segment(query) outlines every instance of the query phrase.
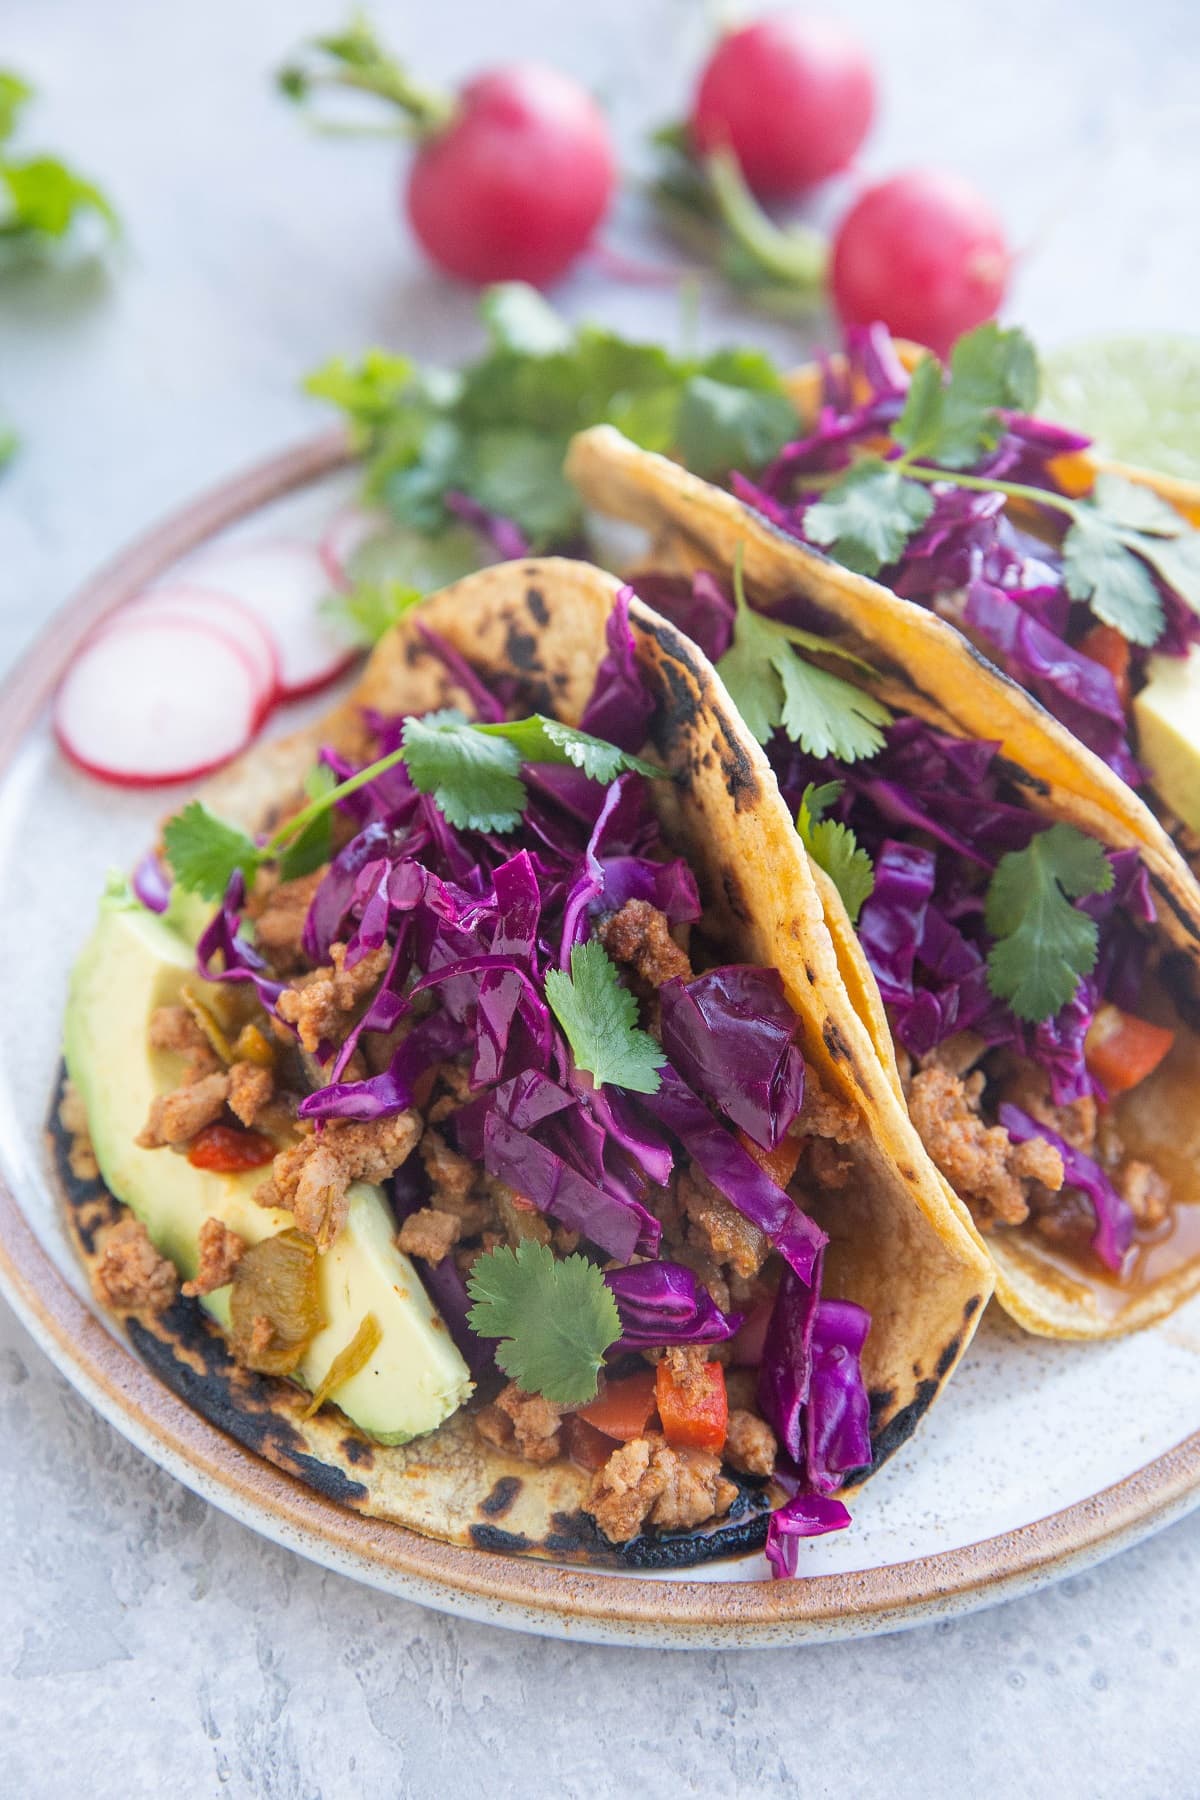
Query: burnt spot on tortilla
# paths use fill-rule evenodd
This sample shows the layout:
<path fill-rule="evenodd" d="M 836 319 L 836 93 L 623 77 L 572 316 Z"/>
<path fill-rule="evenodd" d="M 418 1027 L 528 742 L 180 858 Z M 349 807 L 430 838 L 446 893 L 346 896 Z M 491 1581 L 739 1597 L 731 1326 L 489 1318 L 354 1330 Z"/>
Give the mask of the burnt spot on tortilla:
<path fill-rule="evenodd" d="M 722 871 L 721 881 L 726 902 L 733 917 L 742 923 L 746 923 L 750 916 L 741 885 L 737 875 L 732 869 L 727 868 Z"/>
<path fill-rule="evenodd" d="M 935 1368 L 935 1372 L 939 1380 L 944 1379 L 952 1368 L 960 1352 L 962 1341 L 960 1335 L 955 1335 L 945 1346 L 938 1358 Z M 914 1375 L 919 1371 L 914 1370 Z"/>
<path fill-rule="evenodd" d="M 1048 798 L 1052 792 L 1052 784 L 1036 775 L 1023 766 L 999 755 L 995 758 L 993 766 L 997 773 L 1015 787 L 1037 795 L 1041 798 Z"/>
<path fill-rule="evenodd" d="M 699 709 L 695 688 L 685 672 L 668 657 L 655 665 L 659 691 L 657 704 L 650 723 L 651 740 L 664 759 L 668 761 L 681 744 L 689 742 L 694 729 Z"/>
<path fill-rule="evenodd" d="M 1167 905 L 1176 918 L 1182 922 L 1192 934 L 1196 933 L 1198 922 L 1196 909 L 1180 897 L 1173 884 L 1165 881 L 1155 872 L 1149 871 L 1154 894 Z M 1194 955 L 1180 950 L 1173 952 L 1169 960 L 1179 969 L 1186 971 L 1186 984 L 1189 996 L 1195 1002 L 1197 983 L 1197 971 L 1200 966 L 1200 952 Z"/>
<path fill-rule="evenodd" d="M 826 1016 L 822 1023 L 821 1033 L 823 1042 L 831 1060 L 836 1063 L 847 1060 L 851 1054 L 838 1025 L 832 1018 Z"/>
<path fill-rule="evenodd" d="M 536 586 L 530 586 L 526 592 L 526 605 L 531 616 L 540 627 L 545 627 L 549 622 L 549 611 L 544 596 Z"/>
<path fill-rule="evenodd" d="M 981 1297 L 977 1294 L 969 1297 L 964 1306 L 964 1323 L 969 1322 L 981 1305 Z"/>
<path fill-rule="evenodd" d="M 913 1399 L 888 1419 L 881 1429 L 876 1430 L 876 1419 L 884 1417 L 895 1398 L 894 1390 L 871 1394 L 871 1437 L 873 1452 L 871 1468 L 874 1472 L 908 1440 L 939 1392 L 940 1382 L 935 1379 L 926 1379 L 919 1382 Z"/>
<path fill-rule="evenodd" d="M 364 1437 L 349 1433 L 341 1442 L 340 1447 L 349 1462 L 357 1466 L 372 1468 L 375 1460 L 374 1446 Z"/>
<path fill-rule="evenodd" d="M 506 1476 L 498 1479 L 490 1491 L 479 1503 L 478 1510 L 490 1519 L 500 1517 L 510 1510 L 522 1488 L 523 1483 L 519 1477 Z"/>
<path fill-rule="evenodd" d="M 619 1560 L 626 1567 L 648 1570 L 663 1570 L 690 1567 L 713 1560 L 760 1549 L 765 1542 L 772 1503 L 765 1489 L 748 1478 L 739 1477 L 739 1493 L 726 1515 L 706 1526 L 689 1531 L 646 1533 L 617 1548 Z"/>
<path fill-rule="evenodd" d="M 811 962 L 805 961 L 804 966 L 805 975 L 809 984 L 814 987 L 817 985 L 817 977 Z"/>
<path fill-rule="evenodd" d="M 522 629 L 514 619 L 508 622 L 505 638 L 505 654 L 513 668 L 527 675 L 541 673 L 542 669 L 538 654 L 538 640 L 534 635 Z"/>
<path fill-rule="evenodd" d="M 557 1511 L 551 1515 L 551 1528 L 542 1540 L 544 1548 L 555 1554 L 583 1557 L 590 1561 L 615 1561 L 614 1547 L 598 1530 L 591 1516 L 580 1509 L 572 1513 Z"/>
<path fill-rule="evenodd" d="M 475 1547 L 483 1550 L 514 1554 L 527 1553 L 536 1548 L 531 1539 L 522 1533 L 508 1532 L 499 1527 L 488 1524 L 478 1524 L 470 1526 L 470 1536 Z"/>

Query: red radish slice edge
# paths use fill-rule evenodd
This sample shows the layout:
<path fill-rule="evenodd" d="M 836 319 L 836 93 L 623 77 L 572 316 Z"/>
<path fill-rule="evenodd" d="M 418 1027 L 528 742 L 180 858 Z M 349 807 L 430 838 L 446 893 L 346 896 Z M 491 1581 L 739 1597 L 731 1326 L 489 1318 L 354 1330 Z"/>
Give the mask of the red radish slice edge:
<path fill-rule="evenodd" d="M 245 747 L 254 734 L 259 703 L 253 666 L 230 638 L 202 623 L 165 617 L 132 621 L 118 629 L 103 630 L 86 643 L 64 677 L 54 700 L 54 731 L 63 751 L 86 772 L 120 785 L 141 787 L 198 777 L 223 764 Z"/>
<path fill-rule="evenodd" d="M 237 599 L 216 590 L 180 583 L 149 590 L 131 599 L 106 621 L 102 629 L 110 630 L 153 619 L 175 619 L 207 626 L 233 641 L 252 667 L 261 698 L 261 718 L 266 716 L 279 692 L 279 656 L 272 637 L 258 617 Z"/>
<path fill-rule="evenodd" d="M 192 566 L 188 576 L 195 583 L 218 591 L 241 603 L 256 616 L 273 639 L 279 658 L 280 693 L 283 698 L 298 698 L 330 683 L 355 659 L 356 653 L 321 616 L 321 604 L 331 593 L 330 573 L 315 545 L 295 538 L 215 547 Z"/>

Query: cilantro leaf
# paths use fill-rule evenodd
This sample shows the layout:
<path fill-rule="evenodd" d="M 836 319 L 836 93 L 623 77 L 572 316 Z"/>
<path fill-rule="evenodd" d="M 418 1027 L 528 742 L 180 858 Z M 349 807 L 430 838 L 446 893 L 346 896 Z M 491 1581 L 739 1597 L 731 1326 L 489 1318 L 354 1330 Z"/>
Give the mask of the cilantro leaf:
<path fill-rule="evenodd" d="M 1175 539 L 1139 537 L 1136 544 L 1137 553 L 1154 568 L 1160 577 L 1195 612 L 1200 613 L 1200 533 L 1189 531 Z"/>
<path fill-rule="evenodd" d="M 279 874 L 284 881 L 293 880 L 313 872 L 330 858 L 332 851 L 332 810 L 324 810 L 313 817 L 288 844 L 279 857 Z M 329 799 L 338 784 L 334 772 L 325 764 L 319 763 L 310 770 L 304 782 L 304 791 L 310 800 Z"/>
<path fill-rule="evenodd" d="M 654 1094 L 661 1083 L 658 1071 L 668 1060 L 656 1040 L 637 1026 L 638 1008 L 634 995 L 620 983 L 615 966 L 597 939 L 573 946 L 570 973 L 550 969 L 545 978 L 545 995 L 569 1042 L 576 1066 L 590 1073 L 599 1087 L 609 1083 L 640 1093 Z"/>
<path fill-rule="evenodd" d="M 13 133 L 20 114 L 34 95 L 34 90 L 28 82 L 14 71 L 9 69 L 0 69 L 0 142 L 6 141 Z"/>
<path fill-rule="evenodd" d="M 571 342 L 570 329 L 538 291 L 522 281 L 497 283 L 485 292 L 480 304 L 480 313 L 493 344 L 498 349 L 539 356 L 566 350 Z"/>
<path fill-rule="evenodd" d="M 931 353 L 921 358 L 912 372 L 904 406 L 893 429 L 893 438 L 915 459 L 935 456 L 942 435 L 945 413 L 946 395 L 941 364 Z"/>
<path fill-rule="evenodd" d="M 879 457 L 863 457 L 825 491 L 823 499 L 809 506 L 804 515 L 805 535 L 828 549 L 834 558 L 851 570 L 874 577 L 883 567 L 896 561 L 912 536 L 933 512 L 934 498 L 922 485 L 905 479 Z"/>
<path fill-rule="evenodd" d="M 378 582 L 360 582 L 347 591 L 332 594 L 321 604 L 322 615 L 344 632 L 353 643 L 370 648 L 417 603 L 423 598 L 423 589 L 393 580 Z"/>
<path fill-rule="evenodd" d="M 707 374 L 697 374 L 685 384 L 678 408 L 674 445 L 686 466 L 700 477 L 711 480 L 726 477 L 731 469 L 761 468 L 797 435 L 797 422 L 794 404 L 784 392 L 732 386 Z"/>
<path fill-rule="evenodd" d="M 163 832 L 164 849 L 175 879 L 180 886 L 209 900 L 220 901 L 234 872 L 240 869 L 249 885 L 263 860 L 263 853 L 244 832 L 213 814 L 201 802 L 193 800 L 166 823 Z"/>
<path fill-rule="evenodd" d="M 519 773 L 521 759 L 517 748 L 504 737 L 488 735 L 470 725 L 460 713 L 450 709 L 404 720 L 403 745 L 409 775 L 419 792 L 433 796 L 449 823 L 457 828 L 502 833 L 516 829 L 526 803 L 526 790 Z"/>
<path fill-rule="evenodd" d="M 1066 590 L 1072 599 L 1085 601 L 1096 616 L 1122 633 L 1132 643 L 1149 646 L 1156 642 L 1165 626 L 1162 601 L 1148 567 L 1128 545 L 1123 532 L 1099 513 L 1080 506 L 1063 542 L 1063 571 Z M 1143 554 L 1149 554 L 1148 540 Z"/>
<path fill-rule="evenodd" d="M 516 748 L 523 762 L 559 764 L 570 763 L 594 781 L 607 785 L 623 772 L 634 771 L 650 778 L 666 778 L 667 772 L 658 766 L 621 750 L 611 743 L 552 718 L 538 714 L 527 719 L 492 725 L 478 725 L 474 728 L 485 735 L 503 737 Z"/>
<path fill-rule="evenodd" d="M 844 823 L 824 817 L 826 809 L 840 796 L 844 783 L 834 781 L 817 787 L 810 783 L 803 792 L 796 822 L 797 830 L 810 857 L 833 880 L 852 924 L 856 924 L 863 905 L 873 892 L 875 879 L 872 861 L 866 850 L 858 846 L 854 832 Z"/>
<path fill-rule="evenodd" d="M 1169 503 L 1147 486 L 1133 482 L 1109 472 L 1102 471 L 1096 475 L 1091 496 L 1094 508 L 1113 524 L 1130 531 L 1176 538 L 1188 532 L 1187 522 Z"/>
<path fill-rule="evenodd" d="M 617 1306 L 600 1270 L 577 1253 L 558 1261 L 549 1247 L 526 1238 L 514 1250 L 503 1245 L 476 1258 L 466 1284 L 473 1303 L 467 1320 L 478 1336 L 501 1339 L 495 1355 L 500 1368 L 527 1393 L 539 1393 L 559 1406 L 582 1405 L 595 1396 L 604 1353 L 622 1334 Z"/>
<path fill-rule="evenodd" d="M 92 218 L 114 238 L 119 231 L 119 220 L 110 200 L 96 184 L 58 158 L 43 154 L 21 157 L 13 154 L 10 143 L 22 113 L 35 91 L 13 70 L 0 69 L 0 248 L 15 255 L 43 252 L 63 240 L 80 219 Z"/>
<path fill-rule="evenodd" d="M 1007 1001 L 1017 1017 L 1034 1024 L 1051 1017 L 1071 1000 L 1081 979 L 1095 967 L 1098 942 L 1097 923 L 1070 902 L 1110 891 L 1115 876 L 1101 845 L 1075 828 L 1061 823 L 1035 835 L 1026 849 L 1003 855 L 991 879 L 985 903 L 985 922 L 995 941 L 988 955 L 988 983 L 993 994 Z"/>
<path fill-rule="evenodd" d="M 926 355 L 913 371 L 906 402 L 893 434 L 911 459 L 932 461 L 948 469 L 967 469 L 998 444 L 1004 429 L 1003 410 L 1031 411 L 1036 403 L 1039 379 L 1035 347 L 1023 332 L 988 323 L 960 337 L 952 351 L 947 380 L 937 359 Z"/>
<path fill-rule="evenodd" d="M 781 725 L 790 739 L 815 756 L 831 755 L 846 763 L 876 753 L 883 745 L 882 728 L 892 720 L 888 708 L 852 683 L 799 657 L 792 643 L 797 638 L 809 649 L 841 655 L 838 648 L 809 633 L 797 632 L 750 609 L 744 598 L 739 559 L 734 572 L 736 615 L 732 645 L 718 663 L 718 671 L 751 734 L 763 745 Z"/>

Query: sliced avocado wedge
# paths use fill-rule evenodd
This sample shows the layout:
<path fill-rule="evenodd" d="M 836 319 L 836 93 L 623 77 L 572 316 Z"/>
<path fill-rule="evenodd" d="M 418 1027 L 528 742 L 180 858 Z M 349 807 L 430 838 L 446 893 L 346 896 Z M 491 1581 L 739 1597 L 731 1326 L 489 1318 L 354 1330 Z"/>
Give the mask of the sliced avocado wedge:
<path fill-rule="evenodd" d="M 1149 658 L 1146 684 L 1132 702 L 1138 731 L 1138 754 L 1163 802 L 1187 827 L 1200 832 L 1200 646 L 1192 645 L 1186 657 L 1156 656 Z"/>
<path fill-rule="evenodd" d="M 171 1258 L 185 1278 L 196 1274 L 199 1228 L 212 1215 L 252 1243 L 291 1226 L 290 1213 L 260 1207 L 253 1198 L 264 1171 L 228 1175 L 194 1168 L 185 1157 L 168 1149 L 144 1150 L 135 1143 L 154 1096 L 178 1084 L 180 1058 L 149 1047 L 147 1026 L 154 1008 L 176 1002 L 185 981 L 196 985 L 194 954 L 184 937 L 122 890 L 105 895 L 94 932 L 78 958 L 71 980 L 65 1035 L 66 1068 L 84 1100 L 97 1161 L 107 1187 L 144 1223 L 159 1252 Z M 318 1264 L 324 1328 L 313 1338 L 296 1375 L 312 1391 L 370 1312 L 381 1327 L 381 1340 L 368 1362 L 336 1391 L 335 1401 L 366 1433 L 393 1444 L 432 1431 L 471 1393 L 470 1373 L 408 1259 L 395 1245 L 395 1221 L 383 1190 L 360 1182 L 351 1189 L 347 1224 Z M 203 1304 L 220 1327 L 229 1330 L 229 1287 L 205 1297 Z"/>

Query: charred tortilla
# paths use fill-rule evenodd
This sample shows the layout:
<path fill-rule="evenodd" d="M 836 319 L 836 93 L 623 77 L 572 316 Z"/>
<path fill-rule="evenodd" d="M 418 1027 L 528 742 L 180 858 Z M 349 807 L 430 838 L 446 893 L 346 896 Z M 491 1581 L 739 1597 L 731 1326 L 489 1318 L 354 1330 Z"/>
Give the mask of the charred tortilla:
<path fill-rule="evenodd" d="M 709 664 L 670 624 L 636 602 L 629 610 L 641 668 L 656 697 L 649 747 L 675 779 L 651 783 L 669 841 L 689 860 L 706 906 L 706 923 L 737 958 L 778 968 L 801 1025 L 803 1053 L 828 1086 L 858 1109 L 866 1126 L 852 1145 L 853 1180 L 819 1221 L 831 1235 L 823 1292 L 854 1300 L 873 1314 L 863 1367 L 870 1395 L 873 1460 L 876 1466 L 909 1436 L 964 1352 L 992 1287 L 991 1268 L 963 1210 L 929 1164 L 842 980 L 824 908 L 765 759 L 746 731 Z M 538 1468 L 480 1440 L 466 1407 L 435 1432 L 398 1448 L 375 1444 L 330 1405 L 304 1421 L 305 1397 L 288 1383 L 241 1370 L 195 1301 L 178 1300 L 166 1314 L 123 1318 L 137 1350 L 173 1388 L 217 1425 L 314 1487 L 355 1509 L 449 1541 L 521 1554 L 639 1566 L 685 1565 L 761 1544 L 771 1501 L 762 1484 L 744 1478 L 729 1514 L 710 1529 L 639 1537 L 618 1549 L 579 1510 L 590 1476 L 565 1460 Z M 252 753 L 210 784 L 202 797 L 214 811 L 252 831 L 264 831 L 290 804 L 319 744 L 350 747 L 360 736 L 362 708 L 395 715 L 472 704 L 420 631 L 428 626 L 488 683 L 515 676 L 534 707 L 576 725 L 593 684 L 619 584 L 595 568 L 558 559 L 494 567 L 434 596 L 378 646 L 350 699 L 310 730 Z M 94 1267 L 114 1204 L 99 1184 L 78 1182 L 63 1165 L 70 1215 L 84 1262 Z"/>

